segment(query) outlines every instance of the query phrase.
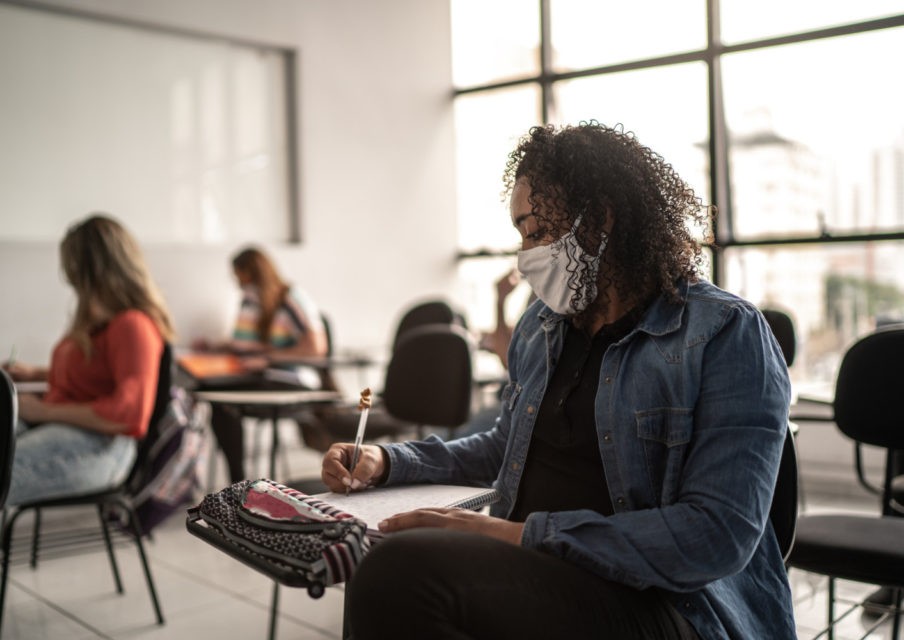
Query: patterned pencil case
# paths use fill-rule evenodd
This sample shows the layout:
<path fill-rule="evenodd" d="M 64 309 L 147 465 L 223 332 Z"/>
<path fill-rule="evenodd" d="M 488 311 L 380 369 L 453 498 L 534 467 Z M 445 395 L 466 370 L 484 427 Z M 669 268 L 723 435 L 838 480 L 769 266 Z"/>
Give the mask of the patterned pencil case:
<path fill-rule="evenodd" d="M 324 587 L 348 580 L 371 545 L 364 522 L 306 494 L 267 479 L 240 481 L 205 497 L 197 507 L 188 511 L 198 517 L 232 543 L 302 574 L 312 597 L 322 596 Z"/>

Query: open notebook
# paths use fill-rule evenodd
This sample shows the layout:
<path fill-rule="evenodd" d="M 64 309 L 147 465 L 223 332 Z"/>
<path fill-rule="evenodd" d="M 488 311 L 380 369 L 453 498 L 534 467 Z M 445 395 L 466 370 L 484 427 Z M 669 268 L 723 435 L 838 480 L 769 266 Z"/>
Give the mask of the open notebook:
<path fill-rule="evenodd" d="M 313 496 L 364 521 L 370 531 L 377 531 L 377 526 L 380 521 L 396 514 L 420 508 L 431 507 L 453 507 L 478 510 L 499 500 L 499 495 L 494 489 L 454 485 L 426 484 L 415 484 L 373 488 L 349 494 L 328 492 L 319 494 Z"/>

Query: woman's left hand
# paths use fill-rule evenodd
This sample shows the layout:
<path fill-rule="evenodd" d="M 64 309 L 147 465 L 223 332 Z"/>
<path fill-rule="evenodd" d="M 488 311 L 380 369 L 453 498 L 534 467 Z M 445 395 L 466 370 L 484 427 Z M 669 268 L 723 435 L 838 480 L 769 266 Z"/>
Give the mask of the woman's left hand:
<path fill-rule="evenodd" d="M 443 528 L 481 534 L 520 546 L 524 523 L 513 522 L 466 509 L 454 508 L 425 508 L 395 515 L 379 523 L 379 531 L 386 533 L 412 528 L 424 527 Z"/>
<path fill-rule="evenodd" d="M 38 423 L 47 421 L 46 414 L 46 405 L 38 395 L 27 393 L 20 393 L 18 396 L 18 417 L 28 423 Z"/>
<path fill-rule="evenodd" d="M 247 371 L 259 371 L 265 369 L 269 366 L 270 362 L 267 357 L 258 355 L 252 356 L 244 356 L 240 357 L 241 364 Z"/>

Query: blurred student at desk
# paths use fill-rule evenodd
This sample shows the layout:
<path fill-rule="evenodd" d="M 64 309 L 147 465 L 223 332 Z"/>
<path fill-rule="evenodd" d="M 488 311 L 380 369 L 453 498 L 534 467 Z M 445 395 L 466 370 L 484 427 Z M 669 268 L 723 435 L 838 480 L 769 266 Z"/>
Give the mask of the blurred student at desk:
<path fill-rule="evenodd" d="M 63 273 L 77 295 L 77 305 L 68 330 L 53 351 L 49 368 L 15 362 L 5 366 L 14 380 L 48 382 L 45 395 L 19 393 L 19 418 L 8 504 L 13 505 L 61 496 L 93 492 L 119 484 L 132 467 L 137 453 L 136 440 L 146 433 L 156 398 L 160 363 L 165 343 L 172 341 L 173 331 L 169 313 L 146 267 L 136 240 L 116 221 L 104 215 L 94 215 L 70 227 L 60 246 L 60 259 Z"/>
<path fill-rule="evenodd" d="M 507 369 L 508 365 L 507 354 L 514 328 L 508 321 L 506 317 L 506 302 L 519 284 L 521 277 L 516 268 L 506 273 L 495 282 L 495 326 L 491 331 L 480 334 L 478 345 L 480 349 L 493 353 L 499 360 L 503 368 Z M 455 431 L 455 437 L 463 437 L 491 429 L 495 424 L 500 412 L 500 395 L 504 388 L 504 380 L 499 380 L 492 383 L 502 383 L 496 398 L 492 402 L 488 403 L 473 414 L 467 422 Z M 527 307 L 536 299 L 535 295 L 531 294 L 525 307 Z"/>
<path fill-rule="evenodd" d="M 248 247 L 236 254 L 232 261 L 233 272 L 242 292 L 242 299 L 231 339 L 212 343 L 202 339 L 193 341 L 192 348 L 199 351 L 227 351 L 242 356 L 242 364 L 248 369 L 260 369 L 305 358 L 323 358 L 328 353 L 328 339 L 318 308 L 304 292 L 286 282 L 279 274 L 271 259 L 261 250 L 255 247 Z M 214 404 L 212 408 L 211 427 L 227 461 L 231 481 L 236 482 L 245 478 L 243 458 L 244 452 L 244 438 L 241 413 L 234 407 Z M 315 386 L 332 387 L 327 371 L 313 381 Z M 247 390 L 259 388 L 252 384 L 230 389 L 243 388 Z"/>
<path fill-rule="evenodd" d="M 432 436 L 423 441 L 364 446 L 351 474 L 353 444 L 335 444 L 323 457 L 322 478 L 332 491 L 359 490 L 372 484 L 436 483 L 493 486 L 501 496 L 489 514 L 453 509 L 420 509 L 386 518 L 378 528 L 390 533 L 365 556 L 345 591 L 350 636 L 356 640 L 391 638 L 575 638 L 705 640 L 732 638 L 796 638 L 789 582 L 769 512 L 787 428 L 790 387 L 786 365 L 771 330 L 755 306 L 701 278 L 701 247 L 689 230 L 704 224 L 709 212 L 670 165 L 629 133 L 590 122 L 571 127 L 533 127 L 510 155 L 505 173 L 512 223 L 523 238 L 517 266 L 538 297 L 516 324 L 507 356 L 510 379 L 503 394 L 499 420 L 491 430 L 446 442 Z"/>

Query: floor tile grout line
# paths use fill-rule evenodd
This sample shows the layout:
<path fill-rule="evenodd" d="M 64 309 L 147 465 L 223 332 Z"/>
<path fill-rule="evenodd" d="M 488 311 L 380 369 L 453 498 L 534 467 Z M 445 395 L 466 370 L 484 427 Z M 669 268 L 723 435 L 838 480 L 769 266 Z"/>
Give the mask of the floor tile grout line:
<path fill-rule="evenodd" d="M 198 573 L 192 573 L 180 566 L 174 565 L 167 561 L 155 558 L 154 562 L 161 565 L 188 580 L 204 586 L 209 587 L 238 601 L 249 605 L 259 610 L 266 611 L 268 615 L 271 607 L 270 603 L 262 603 L 249 599 L 247 594 L 224 587 L 219 583 L 199 577 Z M 310 630 L 325 634 L 331 634 L 331 632 L 279 609 L 278 614 L 280 619 L 284 618 L 305 627 Z M 292 588 L 281 585 L 281 589 Z M 273 581 L 269 581 L 271 588 Z"/>
<path fill-rule="evenodd" d="M 11 576 L 10 575 L 8 584 L 19 589 L 41 603 L 50 608 L 89 631 L 106 640 L 114 640 L 114 638 L 97 629 L 71 612 L 41 595 L 37 592 L 27 587 Z"/>

